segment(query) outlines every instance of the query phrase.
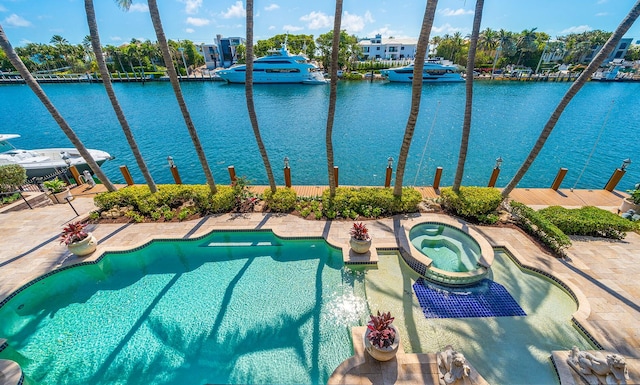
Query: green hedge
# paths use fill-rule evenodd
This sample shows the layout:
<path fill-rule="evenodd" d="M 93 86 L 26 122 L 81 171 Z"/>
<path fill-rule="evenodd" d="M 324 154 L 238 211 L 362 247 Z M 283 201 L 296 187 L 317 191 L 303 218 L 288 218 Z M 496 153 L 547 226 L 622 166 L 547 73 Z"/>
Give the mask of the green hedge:
<path fill-rule="evenodd" d="M 450 187 L 442 188 L 440 198 L 440 203 L 444 209 L 454 214 L 473 221 L 492 224 L 498 221 L 497 210 L 503 199 L 499 190 L 495 188 L 485 187 L 464 187 L 463 185 L 457 195 Z"/>
<path fill-rule="evenodd" d="M 265 204 L 271 211 L 278 212 L 291 212 L 295 207 L 297 200 L 297 196 L 295 191 L 290 188 L 284 187 L 282 188 L 277 188 L 275 194 L 269 188 L 264 192 L 263 197 Z"/>
<path fill-rule="evenodd" d="M 25 184 L 27 178 L 25 169 L 21 165 L 13 164 L 0 166 L 0 192 L 11 192 L 17 190 L 21 186 Z"/>
<path fill-rule="evenodd" d="M 542 214 L 519 202 L 511 201 L 510 203 L 511 213 L 517 222 L 519 226 L 523 228 L 526 232 L 536 237 L 543 243 L 561 255 L 565 255 L 563 250 L 571 246 L 571 241 L 567 235 L 559 228 L 555 225 Z"/>
<path fill-rule="evenodd" d="M 407 187 L 403 188 L 402 198 L 396 198 L 393 194 L 393 189 L 389 188 L 366 187 L 356 188 L 338 187 L 334 198 L 330 198 L 330 190 L 325 190 L 322 196 L 323 210 L 323 214 L 326 218 L 331 219 L 340 217 L 354 219 L 359 216 L 372 217 L 388 216 L 400 213 L 414 212 L 418 211 L 418 205 L 422 199 L 420 192 L 412 188 Z"/>
<path fill-rule="evenodd" d="M 109 210 L 116 207 L 123 207 L 132 206 L 134 211 L 144 216 L 153 218 L 155 212 L 175 209 L 187 202 L 193 202 L 194 209 L 204 215 L 214 213 L 228 212 L 232 210 L 235 202 L 234 190 L 227 186 L 217 186 L 218 191 L 215 195 L 211 194 L 208 186 L 204 185 L 159 185 L 157 194 L 151 194 L 147 185 L 137 185 L 123 188 L 115 192 L 107 192 L 99 194 L 94 198 L 94 202 L 100 210 Z"/>
<path fill-rule="evenodd" d="M 626 232 L 636 230 L 638 227 L 637 223 L 632 222 L 621 217 L 609 211 L 592 206 L 588 206 L 577 209 L 569 209 L 559 206 L 552 206 L 539 210 L 540 215 L 541 215 L 560 229 L 566 234 L 622 239 L 626 236 Z"/>

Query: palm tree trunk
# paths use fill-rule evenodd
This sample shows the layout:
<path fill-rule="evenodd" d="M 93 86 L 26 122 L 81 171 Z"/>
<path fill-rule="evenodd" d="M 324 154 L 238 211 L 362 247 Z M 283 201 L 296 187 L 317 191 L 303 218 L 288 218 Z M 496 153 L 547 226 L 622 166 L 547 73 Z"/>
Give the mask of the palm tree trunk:
<path fill-rule="evenodd" d="M 136 161 L 152 193 L 157 192 L 157 187 L 141 154 L 130 127 L 113 89 L 108 70 L 102 52 L 93 2 L 93 0 L 85 0 L 85 10 L 91 37 L 91 43 L 102 78 L 103 84 L 105 88 L 112 106 Z"/>
<path fill-rule="evenodd" d="M 473 74 L 474 70 L 476 53 L 484 2 L 484 0 L 477 0 L 473 25 L 469 48 L 466 72 L 466 90 L 465 109 L 462 133 L 459 157 L 452 190 L 458 194 L 462 181 L 468 148 L 471 124 L 472 114 L 473 84 L 474 79 Z"/>
<path fill-rule="evenodd" d="M 640 15 L 640 0 L 635 3 L 635 4 L 624 19 L 599 52 L 592 60 L 587 67 L 570 87 L 561 100 L 545 125 L 539 137 L 531 151 L 515 175 L 501 193 L 505 200 L 524 176 L 533 162 L 539 154 L 561 115 L 572 99 L 615 48 L 619 42 Z"/>
<path fill-rule="evenodd" d="M 212 194 L 216 194 L 217 190 L 213 176 L 209 167 L 208 162 L 203 149 L 183 96 L 177 75 L 172 59 L 164 32 L 156 0 L 148 0 L 148 5 L 155 31 L 169 77 L 179 106 L 196 151 L 198 157 L 204 171 L 207 182 Z"/>
<path fill-rule="evenodd" d="M 271 190 L 274 194 L 276 191 L 276 185 L 271 166 L 266 149 L 262 140 L 256 114 L 253 96 L 253 0 L 246 0 L 246 7 L 246 71 L 245 88 L 248 113 L 256 140 L 267 174 Z"/>
<path fill-rule="evenodd" d="M 327 151 L 327 162 L 330 192 L 330 198 L 335 197 L 336 191 L 336 181 L 334 177 L 334 156 L 332 138 L 332 134 L 335 115 L 337 96 L 337 78 L 340 35 L 341 18 L 343 5 L 343 0 L 336 0 L 336 4 L 334 20 L 330 73 L 330 95 L 326 128 L 326 135 L 325 139 Z"/>
<path fill-rule="evenodd" d="M 438 0 L 428 0 L 426 6 L 415 55 L 414 64 L 412 86 L 412 94 L 410 111 L 399 155 L 393 194 L 397 197 L 401 197 L 402 193 L 403 180 L 406 164 L 419 111 L 423 82 L 423 70 L 426 53 L 428 47 L 430 32 L 432 28 L 436 8 Z"/>
<path fill-rule="evenodd" d="M 71 128 L 52 103 L 28 70 L 11 45 L 1 25 L 0 26 L 0 47 L 2 47 L 11 63 L 18 71 L 27 84 L 44 105 L 65 134 L 87 163 L 90 168 L 102 183 L 104 184 L 108 191 L 117 191 L 117 189 L 107 177 L 76 134 Z"/>

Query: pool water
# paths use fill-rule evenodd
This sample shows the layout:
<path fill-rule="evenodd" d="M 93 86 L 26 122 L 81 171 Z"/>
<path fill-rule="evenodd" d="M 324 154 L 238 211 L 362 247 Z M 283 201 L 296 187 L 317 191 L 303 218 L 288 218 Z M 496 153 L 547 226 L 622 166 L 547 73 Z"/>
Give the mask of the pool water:
<path fill-rule="evenodd" d="M 410 240 L 414 247 L 432 260 L 432 265 L 439 269 L 451 272 L 469 272 L 478 269 L 477 263 L 480 258 L 481 254 L 480 246 L 472 237 L 460 230 L 441 223 L 430 222 L 417 225 L 410 229 L 409 236 Z"/>
<path fill-rule="evenodd" d="M 186 384 L 235 383 L 324 384 L 338 364 L 353 354 L 349 329 L 366 321 L 367 311 L 361 276 L 344 269 L 341 251 L 331 247 L 322 239 L 284 240 L 265 232 L 215 232 L 203 238 L 184 241 L 158 241 L 133 252 L 108 254 L 97 263 L 68 269 L 41 280 L 19 293 L 0 309 L 0 336 L 7 338 L 9 347 L 0 353 L 0 357 L 18 361 L 28 378 L 39 384 Z"/>
<path fill-rule="evenodd" d="M 395 318 L 394 324 L 398 329 L 406 353 L 431 353 L 443 350 L 449 344 L 462 353 L 474 368 L 491 384 L 515 384 L 524 385 L 559 384 L 550 356 L 553 350 L 570 350 L 574 345 L 583 350 L 596 349 L 571 323 L 571 316 L 577 309 L 577 305 L 570 295 L 555 283 L 547 278 L 521 270 L 504 250 L 497 250 L 491 269 L 491 279 L 501 285 L 519 305 L 526 315 L 510 316 L 479 316 L 467 318 L 427 318 L 414 292 L 414 285 L 421 280 L 420 276 L 408 267 L 397 253 L 391 252 L 379 255 L 378 268 L 367 270 L 365 274 L 365 288 L 370 310 L 390 311 Z M 455 290 L 459 296 L 464 289 L 437 288 L 442 291 Z"/>

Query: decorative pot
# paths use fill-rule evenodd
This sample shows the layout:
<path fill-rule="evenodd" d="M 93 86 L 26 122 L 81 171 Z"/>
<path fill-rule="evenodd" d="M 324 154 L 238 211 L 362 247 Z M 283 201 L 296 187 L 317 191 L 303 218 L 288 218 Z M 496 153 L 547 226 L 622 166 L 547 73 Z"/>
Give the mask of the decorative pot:
<path fill-rule="evenodd" d="M 365 240 L 358 240 L 352 237 L 351 237 L 349 242 L 352 249 L 355 253 L 363 254 L 368 252 L 370 248 L 372 242 L 371 239 Z"/>
<path fill-rule="evenodd" d="M 367 329 L 363 336 L 363 340 L 365 349 L 373 358 L 379 361 L 389 361 L 395 357 L 399 348 L 400 338 L 396 328 L 392 325 L 388 326 L 393 329 L 395 333 L 395 339 L 392 345 L 388 347 L 382 348 L 378 347 L 374 345 L 370 342 L 368 336 L 370 331 L 367 327 Z"/>
<path fill-rule="evenodd" d="M 629 198 L 624 198 L 618 210 L 620 214 L 625 213 L 631 209 L 632 209 L 638 214 L 640 214 L 640 205 L 635 204 L 632 202 L 634 201 Z"/>
<path fill-rule="evenodd" d="M 93 253 L 96 249 L 97 245 L 97 241 L 95 237 L 90 233 L 88 233 L 88 236 L 84 239 L 80 241 L 68 244 L 67 246 L 70 251 L 77 256 L 81 257 Z"/>
<path fill-rule="evenodd" d="M 70 190 L 68 188 L 64 190 L 64 191 L 56 193 L 52 193 L 52 195 L 51 199 L 54 203 L 65 204 L 67 203 L 66 197 L 72 197 Z"/>

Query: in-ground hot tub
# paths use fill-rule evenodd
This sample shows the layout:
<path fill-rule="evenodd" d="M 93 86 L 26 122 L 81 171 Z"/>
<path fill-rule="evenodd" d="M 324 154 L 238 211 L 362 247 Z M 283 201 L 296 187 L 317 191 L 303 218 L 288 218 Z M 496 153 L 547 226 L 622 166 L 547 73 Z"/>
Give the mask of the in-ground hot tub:
<path fill-rule="evenodd" d="M 408 231 L 407 238 L 409 242 L 410 256 L 407 261 L 415 270 L 429 279 L 446 285 L 459 286 L 470 285 L 483 279 L 487 274 L 493 258 L 493 250 L 489 243 L 477 232 L 469 228 L 466 224 L 453 221 L 447 223 L 435 222 L 422 222 L 414 226 Z"/>

